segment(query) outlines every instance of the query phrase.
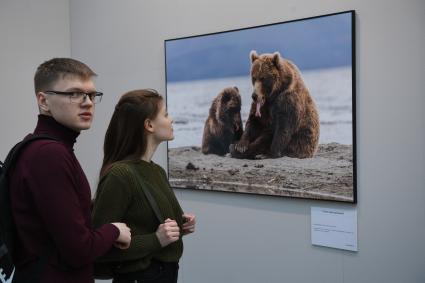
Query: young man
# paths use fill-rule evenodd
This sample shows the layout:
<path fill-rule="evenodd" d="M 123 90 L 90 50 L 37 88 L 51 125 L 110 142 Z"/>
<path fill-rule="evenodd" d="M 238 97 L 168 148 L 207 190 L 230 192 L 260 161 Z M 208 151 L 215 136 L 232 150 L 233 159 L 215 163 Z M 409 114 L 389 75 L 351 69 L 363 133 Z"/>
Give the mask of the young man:
<path fill-rule="evenodd" d="M 34 77 L 35 91 L 40 114 L 33 135 L 49 135 L 57 140 L 42 139 L 32 142 L 22 151 L 10 176 L 11 198 L 12 210 L 17 229 L 17 238 L 14 256 L 16 268 L 15 279 L 30 276 L 29 282 L 76 282 L 80 283 L 93 282 L 92 261 L 105 253 L 114 245 L 123 248 L 128 248 L 131 236 L 129 228 L 123 223 L 106 224 L 94 231 L 91 224 L 91 193 L 87 179 L 73 151 L 73 146 L 81 130 L 90 129 L 96 103 L 101 101 L 102 93 L 96 91 L 93 79 L 96 74 L 84 63 L 68 58 L 56 58 L 39 65 Z"/>

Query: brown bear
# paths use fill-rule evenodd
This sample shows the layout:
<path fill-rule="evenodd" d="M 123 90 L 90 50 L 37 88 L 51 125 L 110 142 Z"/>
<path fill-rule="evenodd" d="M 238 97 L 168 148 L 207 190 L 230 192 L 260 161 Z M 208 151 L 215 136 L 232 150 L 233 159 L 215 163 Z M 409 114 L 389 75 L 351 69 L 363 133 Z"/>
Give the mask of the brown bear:
<path fill-rule="evenodd" d="M 229 87 L 220 92 L 213 101 L 209 111 L 209 115 L 205 123 L 202 142 L 202 152 L 205 154 L 211 154 L 224 155 L 229 152 L 229 145 L 238 141 L 242 135 L 243 129 L 240 111 L 241 109 L 241 98 L 237 87 Z"/>
<path fill-rule="evenodd" d="M 253 89 L 251 110 L 241 140 L 230 147 L 231 156 L 237 158 L 253 158 L 257 155 L 265 155 L 275 158 L 286 156 L 298 158 L 312 158 L 317 149 L 319 140 L 320 126 L 318 111 L 314 101 L 304 83 L 300 72 L 294 63 L 281 57 L 279 53 L 257 55 L 256 51 L 251 51 L 251 76 Z"/>

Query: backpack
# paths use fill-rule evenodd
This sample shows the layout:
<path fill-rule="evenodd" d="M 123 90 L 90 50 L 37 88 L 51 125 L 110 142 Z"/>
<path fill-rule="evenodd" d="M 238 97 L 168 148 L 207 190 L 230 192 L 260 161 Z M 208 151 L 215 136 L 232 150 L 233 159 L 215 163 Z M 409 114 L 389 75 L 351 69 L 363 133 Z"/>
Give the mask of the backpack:
<path fill-rule="evenodd" d="M 10 190 L 8 176 L 9 173 L 13 168 L 19 155 L 24 147 L 34 141 L 42 139 L 58 140 L 54 138 L 46 135 L 30 135 L 14 146 L 9 152 L 4 162 L 0 162 L 0 283 L 11 283 L 15 273 L 15 269 L 12 258 L 15 238 L 16 240 L 16 227 L 13 219 L 10 201 Z M 27 276 L 32 280 L 39 277 L 43 267 L 47 262 L 47 256 L 42 255 L 33 269 L 31 269 L 32 274 Z"/>
<path fill-rule="evenodd" d="M 103 280 L 108 279 L 113 279 L 116 273 L 124 263 L 120 262 L 109 262 L 95 261 L 94 266 L 94 278 Z M 130 169 L 136 177 L 139 185 L 142 191 L 146 197 L 156 217 L 159 221 L 159 223 L 164 223 L 164 218 L 159 208 L 157 203 L 154 198 L 150 192 L 146 187 L 152 187 L 152 185 L 144 180 L 142 178 L 134 168 Z"/>

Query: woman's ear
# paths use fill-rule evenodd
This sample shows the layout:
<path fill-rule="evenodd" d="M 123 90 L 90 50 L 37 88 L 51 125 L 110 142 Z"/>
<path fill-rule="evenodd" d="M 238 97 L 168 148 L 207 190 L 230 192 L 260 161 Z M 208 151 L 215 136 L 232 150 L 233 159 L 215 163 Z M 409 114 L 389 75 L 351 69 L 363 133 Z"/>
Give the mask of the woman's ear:
<path fill-rule="evenodd" d="M 150 119 L 146 119 L 144 122 L 144 126 L 145 130 L 151 133 L 154 131 L 152 121 Z"/>
<path fill-rule="evenodd" d="M 37 104 L 38 104 L 40 110 L 47 113 L 50 111 L 49 108 L 49 106 L 47 101 L 47 97 L 45 93 L 43 92 L 38 92 L 36 95 L 37 100 Z"/>

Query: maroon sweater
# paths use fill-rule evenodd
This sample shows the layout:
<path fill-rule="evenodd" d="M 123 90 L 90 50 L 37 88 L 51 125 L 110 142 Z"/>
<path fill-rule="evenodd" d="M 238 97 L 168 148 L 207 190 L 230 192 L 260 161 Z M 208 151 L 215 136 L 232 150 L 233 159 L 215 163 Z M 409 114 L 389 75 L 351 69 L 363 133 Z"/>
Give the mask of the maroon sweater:
<path fill-rule="evenodd" d="M 119 230 L 111 224 L 105 224 L 98 229 L 94 230 L 91 223 L 91 191 L 85 175 L 73 151 L 73 146 L 79 133 L 65 127 L 57 122 L 50 116 L 40 115 L 34 134 L 46 134 L 56 138 L 60 141 L 46 140 L 37 140 L 28 145 L 22 152 L 10 177 L 12 210 L 17 227 L 17 237 L 15 262 L 18 269 L 25 269 L 33 265 L 41 255 L 48 254 L 48 263 L 42 273 L 42 282 L 62 283 L 71 282 L 94 282 L 92 272 L 92 261 L 109 250 L 119 235 Z"/>

